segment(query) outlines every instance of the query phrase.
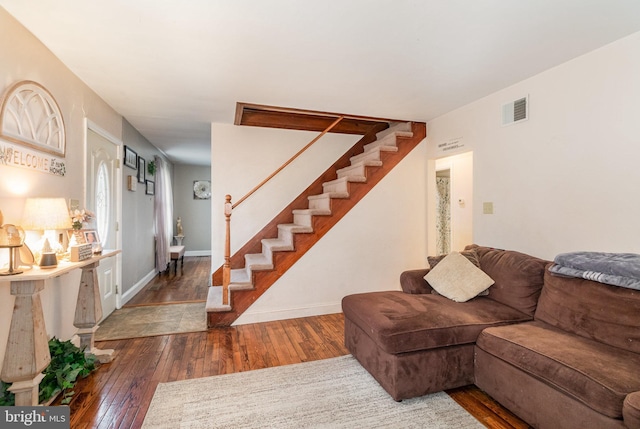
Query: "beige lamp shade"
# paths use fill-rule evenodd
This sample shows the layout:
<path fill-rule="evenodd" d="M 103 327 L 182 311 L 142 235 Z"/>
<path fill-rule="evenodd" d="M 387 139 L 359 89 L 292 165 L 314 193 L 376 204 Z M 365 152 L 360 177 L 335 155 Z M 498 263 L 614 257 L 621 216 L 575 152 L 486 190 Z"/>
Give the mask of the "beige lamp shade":
<path fill-rule="evenodd" d="M 71 218 L 69 212 L 66 202 L 64 198 L 26 198 L 21 225 L 24 230 L 51 230 L 68 229 L 72 228 Z"/>

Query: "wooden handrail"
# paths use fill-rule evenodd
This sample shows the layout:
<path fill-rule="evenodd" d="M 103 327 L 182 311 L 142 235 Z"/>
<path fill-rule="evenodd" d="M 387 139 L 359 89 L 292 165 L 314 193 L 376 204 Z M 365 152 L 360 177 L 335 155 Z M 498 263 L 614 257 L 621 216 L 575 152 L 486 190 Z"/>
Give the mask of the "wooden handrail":
<path fill-rule="evenodd" d="M 223 271 L 222 298 L 222 305 L 229 305 L 229 291 L 228 287 L 231 281 L 231 270 L 230 261 L 231 257 L 230 244 L 230 225 L 232 212 L 234 208 L 244 201 L 288 165 L 338 124 L 345 116 L 340 116 L 328 127 L 280 167 L 243 197 L 234 204 L 231 203 L 232 198 L 229 194 L 225 196 L 224 212 L 225 216 L 226 228 L 225 249 Z"/>
<path fill-rule="evenodd" d="M 344 118 L 344 116 L 340 116 L 331 124 L 323 131 L 304 147 L 294 155 L 286 162 L 244 196 L 231 206 L 235 208 L 239 205 L 281 171 L 300 155 L 331 130 Z"/>

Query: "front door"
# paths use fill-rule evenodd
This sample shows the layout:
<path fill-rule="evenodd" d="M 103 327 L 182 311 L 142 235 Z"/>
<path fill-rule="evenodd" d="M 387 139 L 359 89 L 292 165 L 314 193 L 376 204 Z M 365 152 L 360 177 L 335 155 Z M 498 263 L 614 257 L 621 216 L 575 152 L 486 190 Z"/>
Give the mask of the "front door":
<path fill-rule="evenodd" d="M 97 132 L 88 126 L 87 131 L 87 167 L 86 204 L 87 208 L 95 213 L 95 224 L 98 237 L 103 249 L 118 249 L 119 243 L 118 232 L 118 182 L 117 178 L 119 170 L 118 159 L 118 145 L 103 132 Z M 101 260 L 97 271 L 101 294 L 101 300 L 104 318 L 116 309 L 118 298 L 118 265 L 119 257 L 112 257 Z"/>

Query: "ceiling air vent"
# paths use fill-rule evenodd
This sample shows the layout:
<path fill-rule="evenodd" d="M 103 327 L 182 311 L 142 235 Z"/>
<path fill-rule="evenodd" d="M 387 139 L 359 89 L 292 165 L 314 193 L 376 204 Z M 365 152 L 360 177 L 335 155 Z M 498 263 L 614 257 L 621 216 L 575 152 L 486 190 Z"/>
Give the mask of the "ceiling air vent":
<path fill-rule="evenodd" d="M 512 102 L 504 104 L 502 107 L 502 125 L 508 125 L 522 121 L 528 119 L 528 95 Z"/>

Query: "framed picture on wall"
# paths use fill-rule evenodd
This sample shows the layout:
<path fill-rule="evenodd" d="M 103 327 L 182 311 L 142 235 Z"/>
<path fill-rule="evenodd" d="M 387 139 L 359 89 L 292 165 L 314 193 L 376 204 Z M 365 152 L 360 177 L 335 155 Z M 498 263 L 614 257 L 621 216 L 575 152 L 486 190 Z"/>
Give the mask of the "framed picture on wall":
<path fill-rule="evenodd" d="M 137 169 L 138 168 L 137 159 L 137 154 L 134 150 L 129 147 L 125 145 L 124 148 L 124 165 L 133 169 Z"/>
<path fill-rule="evenodd" d="M 146 185 L 145 194 L 150 195 L 154 195 L 155 193 L 155 184 L 153 181 L 147 180 L 146 181 Z"/>
<path fill-rule="evenodd" d="M 193 187 L 193 198 L 197 200 L 207 200 L 211 198 L 211 184 L 210 180 L 195 180 Z"/>
<path fill-rule="evenodd" d="M 138 164 L 137 179 L 139 183 L 145 183 L 146 179 L 146 164 L 145 159 L 139 156 L 138 157 Z"/>

